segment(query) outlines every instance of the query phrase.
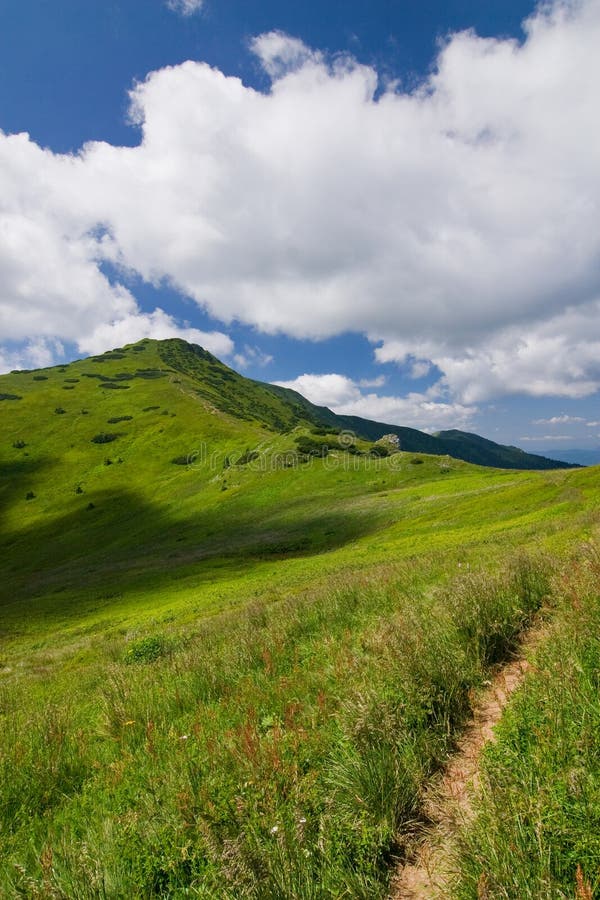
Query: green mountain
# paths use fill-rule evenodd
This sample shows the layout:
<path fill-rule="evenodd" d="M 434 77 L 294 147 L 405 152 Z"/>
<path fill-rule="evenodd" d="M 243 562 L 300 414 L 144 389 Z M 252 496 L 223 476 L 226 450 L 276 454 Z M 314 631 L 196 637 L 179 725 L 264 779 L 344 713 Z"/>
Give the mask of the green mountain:
<path fill-rule="evenodd" d="M 546 469 L 554 463 L 454 431 L 439 436 L 335 414 L 308 401 L 295 392 L 246 379 L 201 348 L 178 340 L 144 341 L 100 355 L 43 370 L 14 372 L 0 378 L 2 429 L 0 481 L 0 536 L 6 551 L 4 589 L 18 596 L 74 591 L 96 579 L 99 584 L 112 582 L 115 568 L 141 586 L 153 572 L 153 586 L 170 581 L 173 570 L 196 565 L 199 560 L 319 554 L 381 527 L 386 506 L 366 499 L 358 512 L 355 498 L 398 482 L 438 478 L 459 465 L 458 460 Z M 399 435 L 401 450 L 423 454 L 418 469 L 403 452 L 383 462 L 388 450 L 372 443 L 388 432 Z"/>
<path fill-rule="evenodd" d="M 200 401 L 207 411 L 234 418 L 232 437 L 237 431 L 243 439 L 246 425 L 281 433 L 302 424 L 329 428 L 331 432 L 347 431 L 366 441 L 376 441 L 388 434 L 397 435 L 400 450 L 450 456 L 480 465 L 504 468 L 535 469 L 568 468 L 568 463 L 526 453 L 518 448 L 500 445 L 475 435 L 453 430 L 431 435 L 416 429 L 387 424 L 352 416 L 337 415 L 325 407 L 316 406 L 293 390 L 245 378 L 200 347 L 174 339 L 158 342 L 148 340 L 89 359 L 37 372 L 23 371 L 0 377 L 0 397 L 10 403 L 23 399 L 19 391 L 25 386 L 25 396 L 30 395 L 32 382 L 36 387 L 34 404 L 39 404 L 41 397 L 49 397 L 58 379 L 62 390 L 74 392 L 68 399 L 87 396 L 80 387 L 75 391 L 75 385 L 85 379 L 101 389 L 105 399 L 106 391 L 129 390 L 138 381 L 146 381 L 152 386 L 144 395 L 151 402 L 157 382 L 167 380 L 173 393 L 185 393 Z M 138 420 L 131 428 L 139 431 L 141 424 Z M 124 371 L 125 361 L 135 364 Z M 59 378 L 68 374 L 77 378 Z"/>
<path fill-rule="evenodd" d="M 394 434 L 399 438 L 399 447 L 405 451 L 449 456 L 479 465 L 501 468 L 538 470 L 571 467 L 575 464 L 528 453 L 516 447 L 501 445 L 477 435 L 457 430 L 442 431 L 431 435 L 416 429 L 383 423 L 354 416 L 337 415 L 327 408 L 313 405 L 299 394 L 291 390 L 272 385 L 265 385 L 268 389 L 287 401 L 312 420 L 336 429 L 349 430 L 365 440 L 376 441 L 385 435 Z"/>

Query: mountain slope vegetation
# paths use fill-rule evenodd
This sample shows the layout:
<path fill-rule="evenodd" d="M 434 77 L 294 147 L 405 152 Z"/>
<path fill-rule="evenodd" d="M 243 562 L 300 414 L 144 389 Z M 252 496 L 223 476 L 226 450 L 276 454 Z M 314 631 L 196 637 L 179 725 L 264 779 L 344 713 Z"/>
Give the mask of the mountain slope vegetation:
<path fill-rule="evenodd" d="M 500 470 L 414 450 L 394 453 L 364 437 L 341 435 L 302 402 L 236 375 L 204 351 L 178 341 L 148 341 L 65 366 L 2 376 L 0 494 L 0 895 L 14 897 L 98 898 L 200 897 L 259 898 L 384 897 L 393 856 L 400 854 L 418 816 L 424 784 L 443 763 L 468 715 L 473 693 L 515 646 L 521 632 L 551 594 L 566 590 L 552 573 L 599 530 L 599 491 L 595 469 L 532 471 Z"/>

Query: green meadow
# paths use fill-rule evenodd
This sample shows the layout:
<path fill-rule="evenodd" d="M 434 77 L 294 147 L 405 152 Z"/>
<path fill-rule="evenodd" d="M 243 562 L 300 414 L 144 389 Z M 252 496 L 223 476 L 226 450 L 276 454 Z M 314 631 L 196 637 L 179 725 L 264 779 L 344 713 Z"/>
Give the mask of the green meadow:
<path fill-rule="evenodd" d="M 75 898 L 219 897 L 280 898 L 385 897 L 394 860 L 400 860 L 420 821 L 422 789 L 451 752 L 481 684 L 516 648 L 521 633 L 535 615 L 557 616 L 568 590 L 556 573 L 569 573 L 582 545 L 598 536 L 599 493 L 597 469 L 524 471 L 483 468 L 456 459 L 393 450 L 322 425 L 298 399 L 242 378 L 206 353 L 177 341 L 143 342 L 98 357 L 35 372 L 20 372 L 0 377 L 0 631 L 0 896 Z M 465 837 L 463 896 L 477 897 L 480 853 L 475 837 Z M 564 884 L 576 885 L 577 853 L 565 858 Z"/>

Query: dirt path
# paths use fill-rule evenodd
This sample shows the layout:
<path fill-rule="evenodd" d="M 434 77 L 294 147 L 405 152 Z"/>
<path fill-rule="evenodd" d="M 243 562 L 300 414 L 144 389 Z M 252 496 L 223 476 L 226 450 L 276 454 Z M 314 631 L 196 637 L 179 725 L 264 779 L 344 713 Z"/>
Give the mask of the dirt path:
<path fill-rule="evenodd" d="M 408 862 L 398 870 L 392 883 L 390 900 L 442 900 L 449 896 L 451 874 L 448 870 L 448 849 L 459 827 L 469 820 L 472 813 L 470 798 L 478 786 L 478 772 L 480 756 L 485 745 L 494 739 L 494 728 L 500 719 L 510 696 L 521 684 L 530 665 L 522 654 L 541 640 L 542 629 L 533 629 L 524 636 L 519 657 L 498 670 L 486 687 L 475 708 L 473 718 L 446 768 L 428 790 L 425 798 L 424 811 L 431 824 Z"/>

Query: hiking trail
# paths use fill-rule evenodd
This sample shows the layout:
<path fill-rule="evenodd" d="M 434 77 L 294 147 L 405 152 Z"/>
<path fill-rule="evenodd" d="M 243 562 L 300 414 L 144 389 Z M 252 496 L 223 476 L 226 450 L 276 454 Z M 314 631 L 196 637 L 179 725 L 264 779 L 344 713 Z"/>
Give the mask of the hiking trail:
<path fill-rule="evenodd" d="M 543 633 L 541 628 L 533 628 L 524 634 L 518 649 L 518 656 L 498 669 L 492 676 L 475 706 L 472 718 L 460 740 L 456 752 L 450 757 L 446 766 L 425 791 L 424 812 L 430 823 L 419 842 L 414 847 L 404 864 L 399 867 L 391 883 L 390 900 L 442 900 L 450 895 L 452 875 L 448 850 L 460 827 L 469 821 L 473 814 L 471 799 L 479 786 L 479 765 L 482 752 L 487 743 L 495 740 L 494 728 L 500 720 L 510 697 L 521 685 L 527 672 L 531 667 L 524 654 L 539 643 Z"/>

